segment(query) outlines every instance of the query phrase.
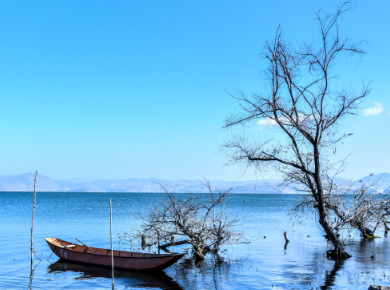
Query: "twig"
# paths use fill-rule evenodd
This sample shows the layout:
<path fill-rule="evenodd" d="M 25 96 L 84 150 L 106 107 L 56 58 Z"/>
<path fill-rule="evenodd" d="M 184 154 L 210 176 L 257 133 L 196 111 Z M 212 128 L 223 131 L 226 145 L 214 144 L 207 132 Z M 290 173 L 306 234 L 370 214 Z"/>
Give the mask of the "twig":
<path fill-rule="evenodd" d="M 34 193 L 33 210 L 32 219 L 31 236 L 31 269 L 33 269 L 33 255 L 34 251 L 33 242 L 33 238 L 34 220 L 35 215 L 36 201 L 36 183 L 38 171 L 37 170 L 35 174 L 34 185 Z"/>
<path fill-rule="evenodd" d="M 112 289 L 114 289 L 114 263 L 113 250 L 112 233 L 112 207 L 111 198 L 110 200 L 110 234 L 111 250 L 111 255 L 112 271 Z"/>

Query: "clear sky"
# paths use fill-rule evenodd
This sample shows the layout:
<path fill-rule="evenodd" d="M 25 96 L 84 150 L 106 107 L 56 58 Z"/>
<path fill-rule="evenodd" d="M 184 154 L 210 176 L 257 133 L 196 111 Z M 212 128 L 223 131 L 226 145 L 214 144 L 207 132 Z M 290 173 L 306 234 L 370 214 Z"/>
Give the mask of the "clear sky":
<path fill-rule="evenodd" d="M 0 8 L 0 156 L 0 175 L 18 174 L 38 170 L 43 174 L 58 179 L 138 178 L 191 179 L 200 178 L 234 180 L 242 175 L 241 168 L 223 166 L 227 159 L 217 151 L 228 135 L 221 128 L 225 117 L 238 107 L 226 92 L 238 89 L 248 93 L 261 90 L 261 72 L 267 64 L 259 57 L 264 41 L 272 38 L 279 24 L 283 27 L 287 38 L 293 43 L 315 38 L 318 34 L 314 13 L 320 9 L 332 12 L 341 1 L 95 1 L 0 1 Z M 344 60 L 340 66 L 347 66 L 346 86 L 371 82 L 372 93 L 361 105 L 360 115 L 345 122 L 345 131 L 355 133 L 345 144 L 339 156 L 350 155 L 347 176 L 358 178 L 371 173 L 390 172 L 390 97 L 388 89 L 390 82 L 390 26 L 390 1 L 357 1 L 354 11 L 345 15 L 340 30 L 356 41 L 364 40 L 368 54 L 356 65 Z M 253 175 L 247 174 L 241 180 L 254 179 Z"/>

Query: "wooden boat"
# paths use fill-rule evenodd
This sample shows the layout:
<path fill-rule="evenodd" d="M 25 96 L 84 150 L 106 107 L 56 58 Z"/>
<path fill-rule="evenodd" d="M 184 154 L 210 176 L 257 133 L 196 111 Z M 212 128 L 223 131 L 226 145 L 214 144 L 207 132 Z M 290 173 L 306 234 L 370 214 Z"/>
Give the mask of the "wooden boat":
<path fill-rule="evenodd" d="M 111 267 L 111 249 L 106 249 L 86 246 L 85 244 L 81 245 L 72 243 L 56 238 L 45 238 L 46 241 L 51 249 L 59 258 L 64 260 L 87 264 L 91 264 L 106 267 Z M 135 252 L 121 251 L 113 250 L 114 262 L 114 267 L 116 268 L 139 271 L 161 271 L 172 265 L 186 254 L 152 254 Z"/>

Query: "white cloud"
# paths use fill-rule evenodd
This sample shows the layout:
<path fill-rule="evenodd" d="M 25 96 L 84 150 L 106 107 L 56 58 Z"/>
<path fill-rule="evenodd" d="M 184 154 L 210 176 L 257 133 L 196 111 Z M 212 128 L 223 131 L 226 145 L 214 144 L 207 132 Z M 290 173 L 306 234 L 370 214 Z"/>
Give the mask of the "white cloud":
<path fill-rule="evenodd" d="M 277 125 L 277 122 L 274 120 L 270 118 L 264 118 L 255 123 L 260 126 L 273 126 Z M 284 117 L 279 117 L 279 120 L 285 124 L 290 124 L 290 122 L 288 118 Z M 304 115 L 300 113 L 298 114 L 299 118 L 299 121 L 303 121 L 305 117 L 304 116 Z M 307 119 L 312 119 L 312 116 L 308 116 Z"/>
<path fill-rule="evenodd" d="M 368 116 L 380 114 L 384 109 L 381 103 L 377 102 L 374 102 L 374 106 L 370 108 L 364 109 L 362 115 L 364 116 Z"/>
<path fill-rule="evenodd" d="M 261 126 L 273 126 L 277 124 L 275 121 L 269 118 L 266 118 L 262 119 L 255 123 L 258 125 Z"/>

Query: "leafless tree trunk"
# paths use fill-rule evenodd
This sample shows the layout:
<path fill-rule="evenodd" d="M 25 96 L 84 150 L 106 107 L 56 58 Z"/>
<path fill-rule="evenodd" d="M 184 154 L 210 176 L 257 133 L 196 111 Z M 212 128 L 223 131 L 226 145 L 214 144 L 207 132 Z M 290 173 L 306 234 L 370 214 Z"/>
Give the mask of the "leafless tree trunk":
<path fill-rule="evenodd" d="M 33 238 L 34 220 L 35 215 L 36 201 L 36 183 L 38 171 L 37 170 L 35 174 L 34 185 L 34 194 L 33 209 L 32 220 L 31 237 L 31 272 L 33 268 L 33 255 L 34 251 L 33 242 Z"/>
<path fill-rule="evenodd" d="M 263 56 L 270 63 L 266 72 L 269 82 L 269 89 L 260 94 L 253 94 L 249 97 L 242 93 L 231 96 L 239 102 L 241 110 L 226 119 L 224 128 L 232 128 L 238 125 L 252 125 L 259 122 L 277 127 L 284 137 L 276 140 L 272 137 L 266 138 L 262 142 L 253 141 L 245 135 L 233 138 L 223 145 L 229 156 L 232 164 L 242 163 L 245 167 L 253 166 L 258 170 L 269 168 L 282 173 L 286 184 L 292 184 L 309 193 L 313 199 L 313 205 L 317 212 L 319 222 L 335 248 L 330 253 L 332 257 L 350 257 L 331 225 L 325 195 L 331 194 L 332 188 L 323 187 L 327 177 L 338 171 L 338 165 L 330 162 L 329 156 L 336 151 L 338 144 L 349 135 L 340 133 L 340 122 L 348 116 L 355 114 L 359 100 L 367 96 L 370 91 L 364 86 L 360 94 L 343 90 L 338 91 L 333 85 L 335 77 L 330 74 L 336 59 L 344 53 L 351 55 L 361 55 L 365 52 L 346 37 L 341 37 L 339 31 L 340 16 L 348 10 L 349 3 L 345 3 L 332 15 L 318 12 L 317 17 L 320 35 L 320 41 L 314 45 L 305 43 L 299 48 L 294 48 L 285 41 L 281 29 L 277 29 L 275 39 L 271 42 L 266 42 Z"/>

